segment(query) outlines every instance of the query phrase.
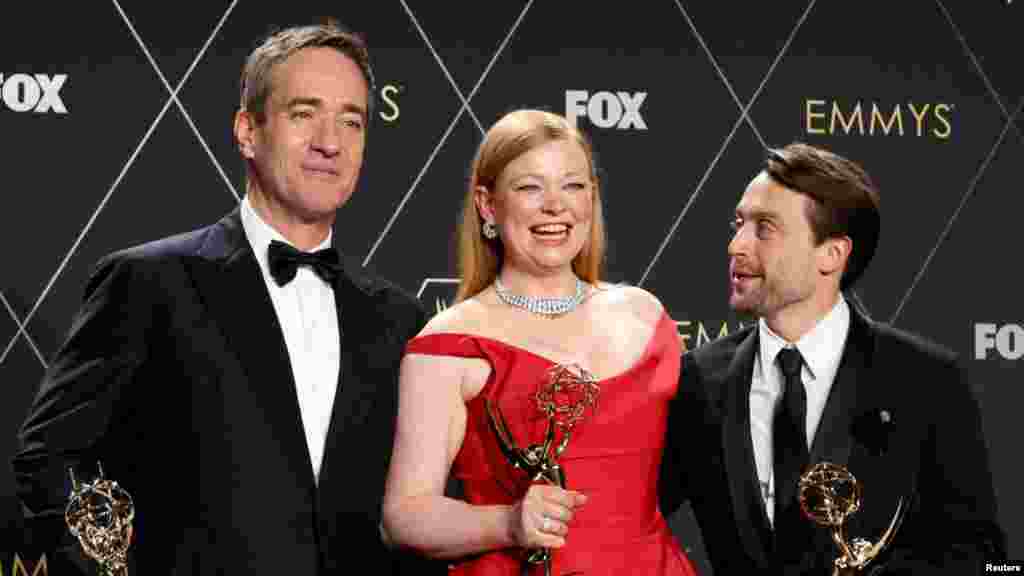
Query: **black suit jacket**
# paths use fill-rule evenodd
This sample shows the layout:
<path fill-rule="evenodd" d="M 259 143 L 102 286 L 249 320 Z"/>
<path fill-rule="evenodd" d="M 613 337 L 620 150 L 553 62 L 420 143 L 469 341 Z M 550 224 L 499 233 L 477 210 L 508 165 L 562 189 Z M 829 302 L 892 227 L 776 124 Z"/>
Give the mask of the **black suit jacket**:
<path fill-rule="evenodd" d="M 888 526 L 902 496 L 910 508 L 889 550 L 868 568 L 871 574 L 975 574 L 981 561 L 1005 558 L 1005 535 L 997 523 L 994 493 L 978 406 L 953 353 L 921 339 L 868 319 L 851 305 L 851 323 L 845 349 L 811 449 L 811 462 L 828 461 L 846 466 L 864 486 L 863 506 L 849 518 L 849 535 L 876 541 Z M 836 551 L 827 531 L 804 519 L 790 507 L 788 530 L 797 537 L 776 543 L 760 494 L 750 433 L 749 393 L 758 340 L 756 324 L 685 354 L 679 391 L 671 407 L 661 486 L 662 507 L 667 516 L 688 499 L 698 523 L 715 574 L 829 574 Z M 787 506 L 800 506 L 793 496 Z"/>
<path fill-rule="evenodd" d="M 66 341 L 51 364 L 20 433 L 21 448 L 13 460 L 17 488 L 25 510 L 29 548 L 48 550 L 60 544 L 78 556 L 62 519 L 69 489 L 67 468 L 74 465 L 81 480 L 92 479 L 96 461 L 132 495 L 137 509 L 131 567 L 136 574 L 327 574 L 359 564 L 372 566 L 374 573 L 392 573 L 395 558 L 381 545 L 378 524 L 397 408 L 397 373 L 404 345 L 425 324 L 425 312 L 414 298 L 348 263 L 335 285 L 341 341 L 341 370 L 318 486 L 314 480 L 284 338 L 237 210 L 212 226 L 116 253 L 101 260 L 86 287 L 85 300 Z"/>

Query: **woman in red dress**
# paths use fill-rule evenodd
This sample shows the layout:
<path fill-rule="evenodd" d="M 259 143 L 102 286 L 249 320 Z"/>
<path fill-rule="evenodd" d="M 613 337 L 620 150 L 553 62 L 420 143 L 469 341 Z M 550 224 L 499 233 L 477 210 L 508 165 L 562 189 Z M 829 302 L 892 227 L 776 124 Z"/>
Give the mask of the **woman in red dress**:
<path fill-rule="evenodd" d="M 520 110 L 504 116 L 488 131 L 476 155 L 459 230 L 460 286 L 455 305 L 438 314 L 408 346 L 401 368 L 397 432 L 386 489 L 382 535 L 388 544 L 451 560 L 455 574 L 490 576 L 550 573 L 554 576 L 640 574 L 670 576 L 694 574 L 694 569 L 671 534 L 657 504 L 657 482 L 668 404 L 677 388 L 682 349 L 674 324 L 656 297 L 637 287 L 608 285 L 598 278 L 606 246 L 599 183 L 589 140 L 563 117 L 537 110 Z M 463 483 L 464 499 L 445 497 L 446 480 L 451 472 Z M 528 563 L 532 551 L 549 549 L 550 563 Z M 553 388 L 555 370 L 571 375 L 567 388 Z"/>

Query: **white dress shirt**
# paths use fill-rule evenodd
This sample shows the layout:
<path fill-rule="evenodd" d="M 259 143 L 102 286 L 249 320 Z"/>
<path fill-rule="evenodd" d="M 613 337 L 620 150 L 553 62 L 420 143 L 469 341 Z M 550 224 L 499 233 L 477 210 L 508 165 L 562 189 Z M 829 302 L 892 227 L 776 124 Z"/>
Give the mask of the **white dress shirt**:
<path fill-rule="evenodd" d="M 779 408 L 779 401 L 783 390 L 781 369 L 775 361 L 778 353 L 784 348 L 795 346 L 771 331 L 763 319 L 758 322 L 759 344 L 753 368 L 749 401 L 751 420 L 751 434 L 759 482 L 769 521 L 774 521 L 774 494 L 772 421 Z M 842 295 L 824 318 L 794 344 L 804 361 L 800 376 L 806 390 L 806 438 L 810 449 L 843 353 L 850 321 L 850 309 Z"/>
<path fill-rule="evenodd" d="M 270 275 L 267 252 L 272 239 L 290 244 L 280 233 L 265 222 L 254 209 L 246 196 L 241 203 L 240 214 L 244 232 L 255 254 L 281 327 L 289 356 L 314 477 L 318 481 L 340 370 L 340 340 L 334 290 L 307 266 L 299 266 L 295 278 L 284 286 L 279 286 Z M 325 241 L 313 251 L 331 246 L 331 232 Z M 276 382 L 254 382 L 259 386 L 282 385 Z"/>

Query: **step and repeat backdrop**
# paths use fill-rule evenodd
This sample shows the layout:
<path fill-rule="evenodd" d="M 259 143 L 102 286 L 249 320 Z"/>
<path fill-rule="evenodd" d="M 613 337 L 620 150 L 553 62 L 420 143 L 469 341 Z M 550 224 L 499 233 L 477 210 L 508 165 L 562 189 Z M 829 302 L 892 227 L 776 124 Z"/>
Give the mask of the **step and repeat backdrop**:
<path fill-rule="evenodd" d="M 927 336 L 962 353 L 982 409 L 1002 521 L 1010 535 L 1010 558 L 1024 558 L 1024 469 L 1018 456 L 1024 369 L 1024 312 L 1018 256 L 1024 200 L 1020 170 L 1024 160 L 1024 79 L 1020 66 L 1023 1 L 960 0 L 725 2 L 656 0 L 622 3 L 556 0 L 457 2 L 402 0 L 335 2 L 227 0 L 157 3 L 146 0 L 91 0 L 76 2 L 6 2 L 0 36 L 0 181 L 0 243 L 0 427 L 0 551 L 0 566 L 11 569 L 18 549 L 20 512 L 8 463 L 24 412 L 81 299 L 83 284 L 97 259 L 113 250 L 212 223 L 234 208 L 244 190 L 242 163 L 231 135 L 242 62 L 256 40 L 272 28 L 333 18 L 366 35 L 380 91 L 360 187 L 340 214 L 336 231 L 342 249 L 422 298 L 432 310 L 447 305 L 453 296 L 452 236 L 474 149 L 488 126 L 513 107 L 540 107 L 573 117 L 594 141 L 603 178 L 610 243 L 607 279 L 642 285 L 663 299 L 690 349 L 741 326 L 726 304 L 728 224 L 738 198 L 759 167 L 764 149 L 800 140 L 829 148 L 863 163 L 881 187 L 884 225 L 878 254 L 855 294 L 872 317 Z M 671 522 L 697 563 L 704 564 L 700 536 L 684 511 Z M 933 392 L 930 383 L 894 368 L 890 385 L 916 387 L 924 411 Z"/>

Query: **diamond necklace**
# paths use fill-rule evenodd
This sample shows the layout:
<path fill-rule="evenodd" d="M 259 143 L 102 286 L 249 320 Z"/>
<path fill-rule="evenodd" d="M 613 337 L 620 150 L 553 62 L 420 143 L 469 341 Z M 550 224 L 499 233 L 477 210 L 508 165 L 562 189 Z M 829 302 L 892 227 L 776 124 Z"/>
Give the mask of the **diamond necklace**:
<path fill-rule="evenodd" d="M 509 305 L 523 309 L 538 315 L 551 316 L 563 315 L 574 310 L 584 299 L 586 283 L 576 277 L 576 289 L 574 295 L 563 297 L 536 297 L 511 294 L 496 276 L 494 283 L 496 293 L 501 300 Z"/>

